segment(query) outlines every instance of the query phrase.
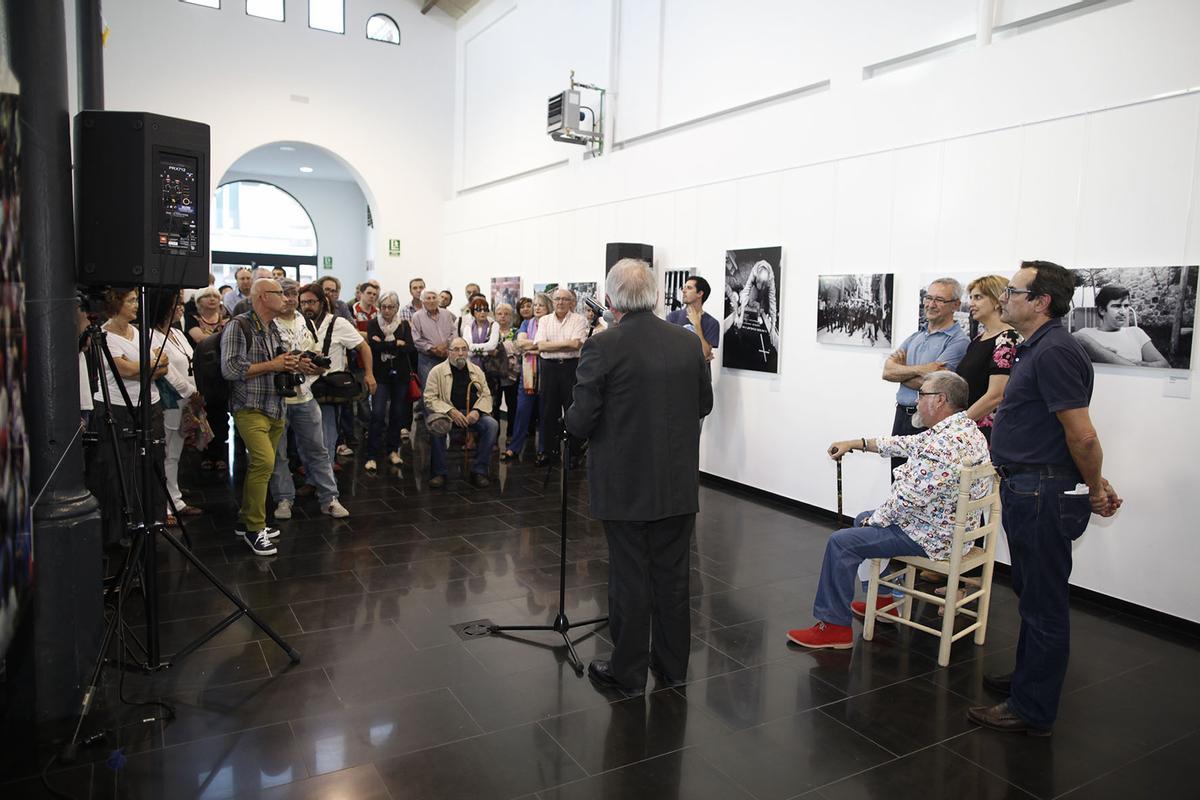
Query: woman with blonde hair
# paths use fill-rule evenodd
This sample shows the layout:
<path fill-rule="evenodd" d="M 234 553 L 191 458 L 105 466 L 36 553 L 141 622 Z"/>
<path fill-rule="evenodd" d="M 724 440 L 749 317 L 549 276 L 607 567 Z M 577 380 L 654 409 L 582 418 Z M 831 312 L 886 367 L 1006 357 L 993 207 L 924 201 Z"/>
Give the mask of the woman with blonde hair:
<path fill-rule="evenodd" d="M 1013 328 L 1001 320 L 1001 297 L 1008 285 L 1007 279 L 997 275 L 988 275 L 973 280 L 968 286 L 968 299 L 971 318 L 980 325 L 980 332 L 970 343 L 956 370 L 967 382 L 969 390 L 967 416 L 974 420 L 983 434 L 990 440 L 994 413 L 1002 401 L 1020 338 Z"/>

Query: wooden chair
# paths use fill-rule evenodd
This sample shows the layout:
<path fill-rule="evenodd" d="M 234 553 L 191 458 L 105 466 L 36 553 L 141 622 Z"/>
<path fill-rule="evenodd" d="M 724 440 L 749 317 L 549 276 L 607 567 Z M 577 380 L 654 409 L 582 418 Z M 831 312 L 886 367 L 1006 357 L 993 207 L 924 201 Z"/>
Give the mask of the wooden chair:
<path fill-rule="evenodd" d="M 1001 529 L 1000 482 L 990 463 L 976 467 L 964 467 L 960 476 L 953 540 L 948 561 L 936 561 L 923 557 L 901 556 L 890 559 L 902 564 L 902 568 L 880 577 L 880 559 L 871 559 L 871 572 L 866 603 L 866 615 L 863 639 L 870 641 L 873 637 L 877 616 L 902 605 L 903 613 L 889 619 L 940 638 L 938 664 L 948 666 L 951 644 L 974 631 L 975 645 L 984 645 L 993 574 L 995 543 Z M 912 620 L 912 601 L 914 596 L 945 608 L 940 630 Z M 933 571 L 947 576 L 945 598 L 913 588 L 917 569 Z M 959 600 L 958 595 L 962 574 L 982 566 L 982 584 Z M 883 608 L 876 609 L 876 601 L 881 587 L 906 595 Z M 990 491 L 985 497 L 973 500 L 970 495 L 971 485 L 982 479 L 990 479 Z M 955 633 L 955 621 L 959 615 L 975 618 L 973 622 Z M 982 512 L 984 524 L 971 531 L 966 531 L 966 521 L 980 518 Z M 966 607 L 977 601 L 976 611 Z M 975 544 L 964 553 L 967 543 Z"/>

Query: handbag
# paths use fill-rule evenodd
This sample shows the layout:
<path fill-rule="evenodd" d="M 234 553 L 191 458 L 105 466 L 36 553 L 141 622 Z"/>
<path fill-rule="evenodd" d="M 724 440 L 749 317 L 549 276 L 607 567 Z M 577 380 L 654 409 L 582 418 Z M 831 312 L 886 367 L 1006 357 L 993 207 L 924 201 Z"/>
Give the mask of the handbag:
<path fill-rule="evenodd" d="M 185 445 L 195 450 L 204 451 L 214 438 L 214 433 L 207 418 L 207 413 L 203 397 L 198 392 L 191 395 L 181 406 L 180 433 L 184 439 Z"/>
<path fill-rule="evenodd" d="M 416 374 L 411 374 L 407 392 L 407 401 L 414 402 L 421 400 L 423 396 L 423 391 L 419 380 Z"/>
<path fill-rule="evenodd" d="M 363 395 L 363 388 L 350 371 L 343 370 L 325 373 L 317 378 L 310 387 L 315 399 L 322 404 L 347 404 L 355 401 Z M 331 317 L 322 348 L 322 355 L 328 357 L 336 318 Z M 316 335 L 309 319 L 310 330 Z"/>

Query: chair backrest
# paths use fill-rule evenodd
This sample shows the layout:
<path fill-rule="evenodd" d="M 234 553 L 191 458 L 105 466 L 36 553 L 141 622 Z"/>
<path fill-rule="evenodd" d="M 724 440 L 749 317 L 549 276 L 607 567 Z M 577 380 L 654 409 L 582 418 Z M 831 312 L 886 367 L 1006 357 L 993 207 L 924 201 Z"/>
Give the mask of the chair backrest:
<path fill-rule="evenodd" d="M 991 463 L 986 462 L 977 466 L 963 466 L 960 474 L 953 543 L 951 549 L 951 560 L 960 559 L 966 542 L 976 542 L 990 557 L 994 552 L 996 537 L 1001 527 L 1000 481 Z M 979 498 L 972 498 L 972 489 L 979 481 L 988 481 L 988 492 Z M 967 531 L 968 521 L 979 518 L 983 515 L 983 524 L 973 530 Z"/>

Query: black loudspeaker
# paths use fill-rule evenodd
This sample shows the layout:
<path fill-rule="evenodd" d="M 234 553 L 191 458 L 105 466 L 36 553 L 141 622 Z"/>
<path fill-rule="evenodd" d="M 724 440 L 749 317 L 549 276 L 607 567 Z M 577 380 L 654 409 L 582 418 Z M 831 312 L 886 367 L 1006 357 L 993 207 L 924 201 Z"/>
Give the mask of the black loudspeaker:
<path fill-rule="evenodd" d="M 143 112 L 83 111 L 75 117 L 78 282 L 85 285 L 146 286 L 197 288 L 207 286 L 210 256 L 209 218 L 210 208 L 210 127 L 205 124 Z"/>
<path fill-rule="evenodd" d="M 606 275 L 618 261 L 624 258 L 634 258 L 644 261 L 652 270 L 654 265 L 653 258 L 653 245 L 633 243 L 606 243 Z"/>

